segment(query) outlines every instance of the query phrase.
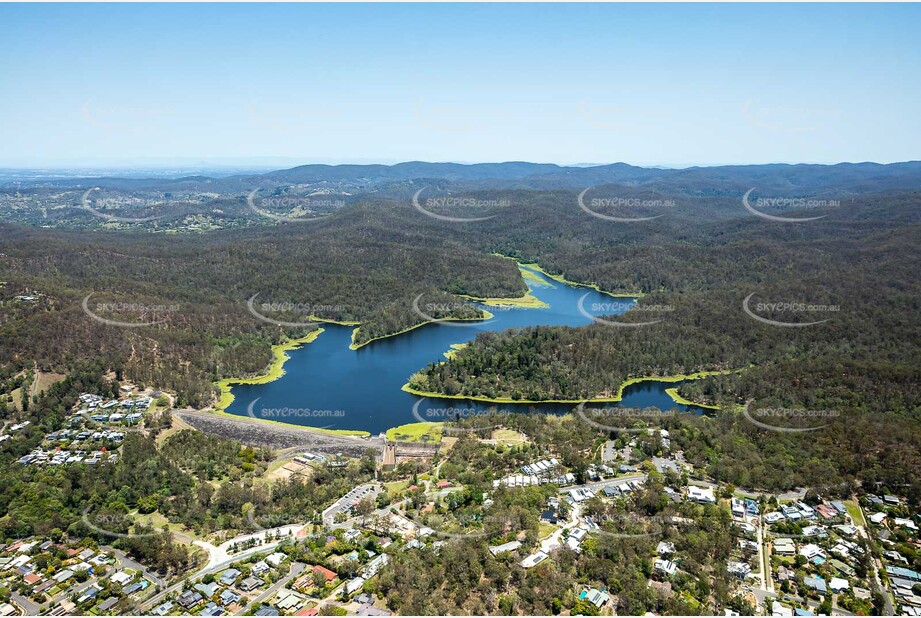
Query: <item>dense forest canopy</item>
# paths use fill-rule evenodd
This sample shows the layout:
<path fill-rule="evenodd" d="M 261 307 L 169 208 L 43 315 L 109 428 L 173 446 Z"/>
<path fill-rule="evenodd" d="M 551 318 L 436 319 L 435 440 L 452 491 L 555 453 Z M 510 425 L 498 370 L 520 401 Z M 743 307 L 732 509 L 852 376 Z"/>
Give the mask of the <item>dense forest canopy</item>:
<path fill-rule="evenodd" d="M 116 463 L 93 466 L 25 466 L 14 463 L 61 426 L 82 392 L 116 397 L 124 381 L 176 393 L 176 406 L 205 407 L 215 400 L 215 380 L 262 373 L 273 359 L 271 345 L 308 334 L 324 319 L 356 325 L 355 345 L 410 328 L 425 320 L 412 306 L 421 300 L 434 318 L 481 318 L 468 297 L 521 297 L 528 288 L 513 260 L 539 264 L 549 275 L 640 298 L 637 308 L 611 320 L 647 326 L 534 327 L 482 334 L 446 359 L 406 377 L 413 388 L 450 395 L 537 400 L 612 397 L 627 378 L 716 372 L 678 386 L 680 397 L 716 407 L 708 414 L 609 415 L 588 406 L 583 412 L 607 423 L 604 430 L 575 415 L 514 414 L 461 420 L 462 430 L 500 425 L 529 439 L 518 445 L 489 444 L 464 430 L 436 466 L 436 477 L 464 486 L 431 511 L 422 490 L 408 493 L 408 512 L 425 523 L 457 531 L 481 521 L 488 535 L 392 554 L 390 567 L 364 586 L 398 613 L 593 614 L 594 606 L 578 598 L 574 581 L 604 587 L 617 597 L 617 613 L 706 614 L 714 607 L 735 606 L 734 577 L 725 570 L 738 533 L 724 508 L 671 501 L 664 487 L 684 488 L 688 474 L 653 471 L 629 507 L 591 499 L 583 508 L 598 521 L 694 521 L 692 528 L 664 525 L 660 535 L 676 543 L 686 572 L 670 583 L 677 594 L 664 595 L 649 586 L 654 537 L 591 537 L 578 553 L 565 548 L 532 570 L 487 548 L 520 533 L 531 546 L 538 538 L 549 487 L 495 488 L 493 482 L 552 452 L 581 483 L 606 440 L 647 458 L 678 451 L 697 477 L 752 491 L 781 492 L 806 487 L 809 497 L 846 498 L 862 492 L 893 493 L 921 505 L 921 369 L 919 305 L 921 170 L 918 165 L 768 166 L 661 171 L 618 165 L 580 170 L 512 163 L 498 168 L 407 164 L 394 170 L 385 166 L 305 167 L 264 175 L 257 182 L 269 196 L 289 196 L 283 183 L 326 183 L 346 197 L 319 220 L 281 223 L 249 209 L 244 194 L 254 179 L 93 180 L 145 215 L 157 212 L 149 197 L 167 195 L 162 220 L 111 225 L 81 210 L 44 203 L 58 192 L 73 203 L 85 185 L 63 180 L 15 189 L 14 208 L 0 198 L 0 419 L 29 420 L 17 438 L 0 443 L 0 464 L 6 471 L 0 493 L 0 536 L 70 536 L 114 545 L 167 576 L 193 571 L 196 555 L 167 531 L 145 524 L 145 516 L 161 517 L 198 535 L 231 534 L 292 522 L 322 522 L 321 512 L 350 489 L 378 477 L 374 451 L 341 467 L 318 466 L 310 475 L 266 481 L 279 453 L 148 418 L 143 431 L 128 431 Z M 807 223 L 775 222 L 750 214 L 739 199 L 753 184 L 778 196 L 820 197 L 825 205 L 785 215 L 824 217 Z M 826 411 L 821 432 L 769 431 L 746 417 L 750 409 Z M 410 199 L 423 186 L 434 195 L 462 196 L 460 209 L 433 202 L 435 214 L 491 219 L 467 223 L 428 217 Z M 597 217 L 580 207 L 580 195 L 591 183 L 594 196 L 617 196 L 638 207 L 592 201 Z M 60 373 L 60 381 L 32 392 L 36 371 Z M 824 307 L 816 313 L 783 309 L 774 303 L 803 303 Z M 775 417 L 769 422 L 800 430 L 810 419 Z M 302 546 L 300 558 L 316 562 L 313 549 Z M 609 217 L 656 217 L 627 223 Z M 104 520 L 108 533 L 86 523 Z"/>
<path fill-rule="evenodd" d="M 462 296 L 517 297 L 527 290 L 514 263 L 492 253 L 541 264 L 548 272 L 614 292 L 646 294 L 639 304 L 674 307 L 658 324 L 630 330 L 598 324 L 582 328 L 541 327 L 483 335 L 446 363 L 421 369 L 412 382 L 424 390 L 491 397 L 580 399 L 610 394 L 628 377 L 690 373 L 700 370 L 742 370 L 682 387 L 683 395 L 730 409 L 752 399 L 764 405 L 822 406 L 862 414 L 888 413 L 917 420 L 919 409 L 918 239 L 921 174 L 914 163 L 891 166 L 753 166 L 660 172 L 619 165 L 580 171 L 507 166 L 500 171 L 423 167 L 392 170 L 301 168 L 258 177 L 268 193 L 285 181 L 312 182 L 327 172 L 356 190 L 343 207 L 319 221 L 280 224 L 271 220 L 197 234 L 161 234 L 156 226 L 91 232 L 3 224 L 0 240 L 0 333 L 0 363 L 11 388 L 18 372 L 34 367 L 66 373 L 88 359 L 137 382 L 178 391 L 180 405 L 204 406 L 213 399 L 215 379 L 260 373 L 271 360 L 270 345 L 311 330 L 309 317 L 360 323 L 355 343 L 403 330 L 423 321 L 411 308 L 415 297 L 462 303 Z M 669 207 L 653 220 L 624 224 L 589 215 L 578 206 L 578 193 L 564 177 L 611 184 L 591 189 L 595 194 L 668 201 Z M 808 223 L 777 223 L 745 211 L 739 197 L 750 183 L 777 194 L 827 198 L 827 205 L 787 215 L 825 217 Z M 488 222 L 460 223 L 431 218 L 412 207 L 410 197 L 418 187 L 496 205 Z M 754 320 L 741 307 L 750 296 L 753 303 L 794 302 L 836 306 L 826 322 L 805 328 L 779 328 Z M 179 187 L 155 179 L 131 188 L 128 181 L 113 179 L 109 191 L 192 189 L 200 179 L 185 179 Z M 220 196 L 225 214 L 249 212 L 237 177 Z M 80 304 L 92 292 L 91 306 L 112 320 L 153 322 L 140 328 L 118 328 L 92 320 Z M 304 325 L 289 328 L 256 318 L 246 307 L 255 294 L 267 318 Z M 810 315 L 761 312 L 763 317 L 795 322 L 811 319 Z M 640 310 L 619 318 L 627 322 L 647 319 Z M 452 215 L 483 215 L 480 208 L 462 208 Z M 601 201 L 600 214 L 624 214 Z M 460 309 L 454 317 L 470 317 L 468 309 Z"/>

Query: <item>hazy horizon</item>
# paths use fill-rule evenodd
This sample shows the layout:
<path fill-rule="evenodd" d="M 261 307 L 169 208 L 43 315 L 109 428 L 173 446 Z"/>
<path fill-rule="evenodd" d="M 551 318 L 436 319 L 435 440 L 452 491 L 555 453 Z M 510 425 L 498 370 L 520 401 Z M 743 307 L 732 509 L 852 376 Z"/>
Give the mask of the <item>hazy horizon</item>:
<path fill-rule="evenodd" d="M 623 161 L 648 168 L 776 163 L 894 162 L 919 159 L 921 83 L 915 74 L 921 62 L 921 8 L 917 5 L 699 5 L 695 6 L 608 4 L 578 5 L 265 5 L 103 5 L 1 5 L 0 18 L 7 26 L 0 76 L 6 96 L 0 100 L 5 142 L 0 166 L 24 168 L 125 167 L 198 164 L 271 167 L 311 163 L 391 163 L 412 160 L 474 162 L 522 160 L 566 165 Z"/>
<path fill-rule="evenodd" d="M 45 165 L 0 165 L 0 169 L 14 171 L 104 171 L 168 171 L 173 168 L 196 170 L 278 170 L 311 165 L 343 166 L 348 165 L 376 165 L 391 166 L 408 163 L 474 165 L 512 163 L 548 164 L 563 167 L 600 167 L 621 164 L 650 169 L 679 169 L 776 165 L 822 165 L 826 166 L 871 164 L 878 165 L 889 165 L 914 162 L 920 159 L 885 162 L 866 160 L 820 162 L 782 161 L 759 163 L 718 163 L 710 164 L 644 165 L 623 161 L 615 161 L 595 163 L 571 163 L 551 161 L 519 160 L 449 161 L 412 159 L 387 161 L 375 160 L 336 161 L 332 160 L 303 160 L 297 159 L 268 161 L 271 157 L 224 161 L 217 159 L 209 159 L 190 157 L 164 161 L 152 162 L 138 161 L 127 163 L 94 163 L 62 162 Z"/>

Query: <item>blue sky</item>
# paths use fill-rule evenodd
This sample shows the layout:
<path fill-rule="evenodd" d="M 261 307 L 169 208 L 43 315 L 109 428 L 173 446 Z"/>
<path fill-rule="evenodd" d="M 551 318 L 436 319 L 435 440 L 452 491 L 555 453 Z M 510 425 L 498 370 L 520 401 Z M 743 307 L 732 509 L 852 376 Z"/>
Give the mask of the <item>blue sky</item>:
<path fill-rule="evenodd" d="M 0 60 L 0 166 L 131 165 L 179 161 L 294 163 L 303 162 L 491 161 L 518 160 L 564 163 L 626 163 L 674 166 L 780 162 L 898 161 L 921 158 L 921 5 L 644 5 L 602 4 L 216 5 L 6 5 L 0 5 L 3 39 Z"/>

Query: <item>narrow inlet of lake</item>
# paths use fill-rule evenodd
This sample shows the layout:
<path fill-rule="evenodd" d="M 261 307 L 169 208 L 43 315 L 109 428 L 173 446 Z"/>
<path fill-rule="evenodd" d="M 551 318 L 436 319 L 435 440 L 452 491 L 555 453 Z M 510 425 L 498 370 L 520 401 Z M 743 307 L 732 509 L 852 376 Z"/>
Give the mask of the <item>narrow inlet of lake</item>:
<path fill-rule="evenodd" d="M 233 384 L 234 401 L 225 412 L 294 424 L 331 429 L 363 430 L 376 434 L 407 423 L 448 420 L 452 408 L 459 416 L 495 409 L 511 412 L 567 413 L 575 408 L 570 404 L 491 404 L 460 400 L 421 398 L 401 390 L 409 376 L 430 364 L 443 361 L 452 344 L 470 342 L 480 332 L 543 325 L 583 326 L 591 323 L 591 316 L 614 315 L 625 312 L 636 300 L 632 298 L 616 298 L 589 288 L 573 286 L 550 279 L 539 272 L 531 269 L 526 279 L 534 295 L 547 304 L 549 308 L 533 309 L 485 307 L 496 317 L 484 322 L 431 323 L 398 335 L 378 340 L 356 350 L 350 349 L 352 327 L 323 324 L 324 332 L 314 341 L 288 353 L 290 358 L 284 365 L 284 376 L 274 381 L 258 385 Z M 609 406 L 699 412 L 700 408 L 676 403 L 664 390 L 680 383 L 648 381 L 631 385 L 624 389 L 622 401 Z"/>

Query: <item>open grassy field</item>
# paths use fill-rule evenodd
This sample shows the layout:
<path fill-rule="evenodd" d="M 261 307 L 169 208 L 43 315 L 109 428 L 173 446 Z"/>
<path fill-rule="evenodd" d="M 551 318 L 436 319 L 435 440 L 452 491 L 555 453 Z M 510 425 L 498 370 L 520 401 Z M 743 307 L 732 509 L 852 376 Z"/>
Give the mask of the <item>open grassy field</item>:
<path fill-rule="evenodd" d="M 855 526 L 866 526 L 866 522 L 858 505 L 854 500 L 843 501 L 845 507 Z"/>
<path fill-rule="evenodd" d="M 136 511 L 132 511 L 131 515 L 138 523 L 148 523 L 158 529 L 162 529 L 166 525 L 170 531 L 197 539 L 201 538 L 192 530 L 187 528 L 183 525 L 178 523 L 172 523 L 163 515 L 158 511 L 145 515 L 140 514 Z"/>
<path fill-rule="evenodd" d="M 384 488 L 390 498 L 392 499 L 406 489 L 410 484 L 410 480 L 403 480 L 386 483 L 383 484 Z"/>
<path fill-rule="evenodd" d="M 188 429 L 189 430 L 195 430 L 195 428 L 190 425 L 176 415 L 172 415 L 172 422 L 170 428 L 162 430 L 157 436 L 156 440 L 159 445 L 170 436 L 180 431 Z"/>
<path fill-rule="evenodd" d="M 386 432 L 387 441 L 418 442 L 425 442 L 436 443 L 440 441 L 442 437 L 442 423 L 428 422 L 422 422 L 408 424 L 389 429 Z"/>
<path fill-rule="evenodd" d="M 31 389 L 31 394 L 35 395 L 45 390 L 52 385 L 64 379 L 66 376 L 65 374 L 37 371 Z"/>
<path fill-rule="evenodd" d="M 10 392 L 10 396 L 12 399 L 11 405 L 13 406 L 16 411 L 21 411 L 22 407 L 21 401 L 22 395 L 22 387 L 14 389 Z"/>
<path fill-rule="evenodd" d="M 530 442 L 529 438 L 524 434 L 510 429 L 500 428 L 493 431 L 489 440 L 491 442 L 504 445 L 513 444 L 517 445 Z"/>

